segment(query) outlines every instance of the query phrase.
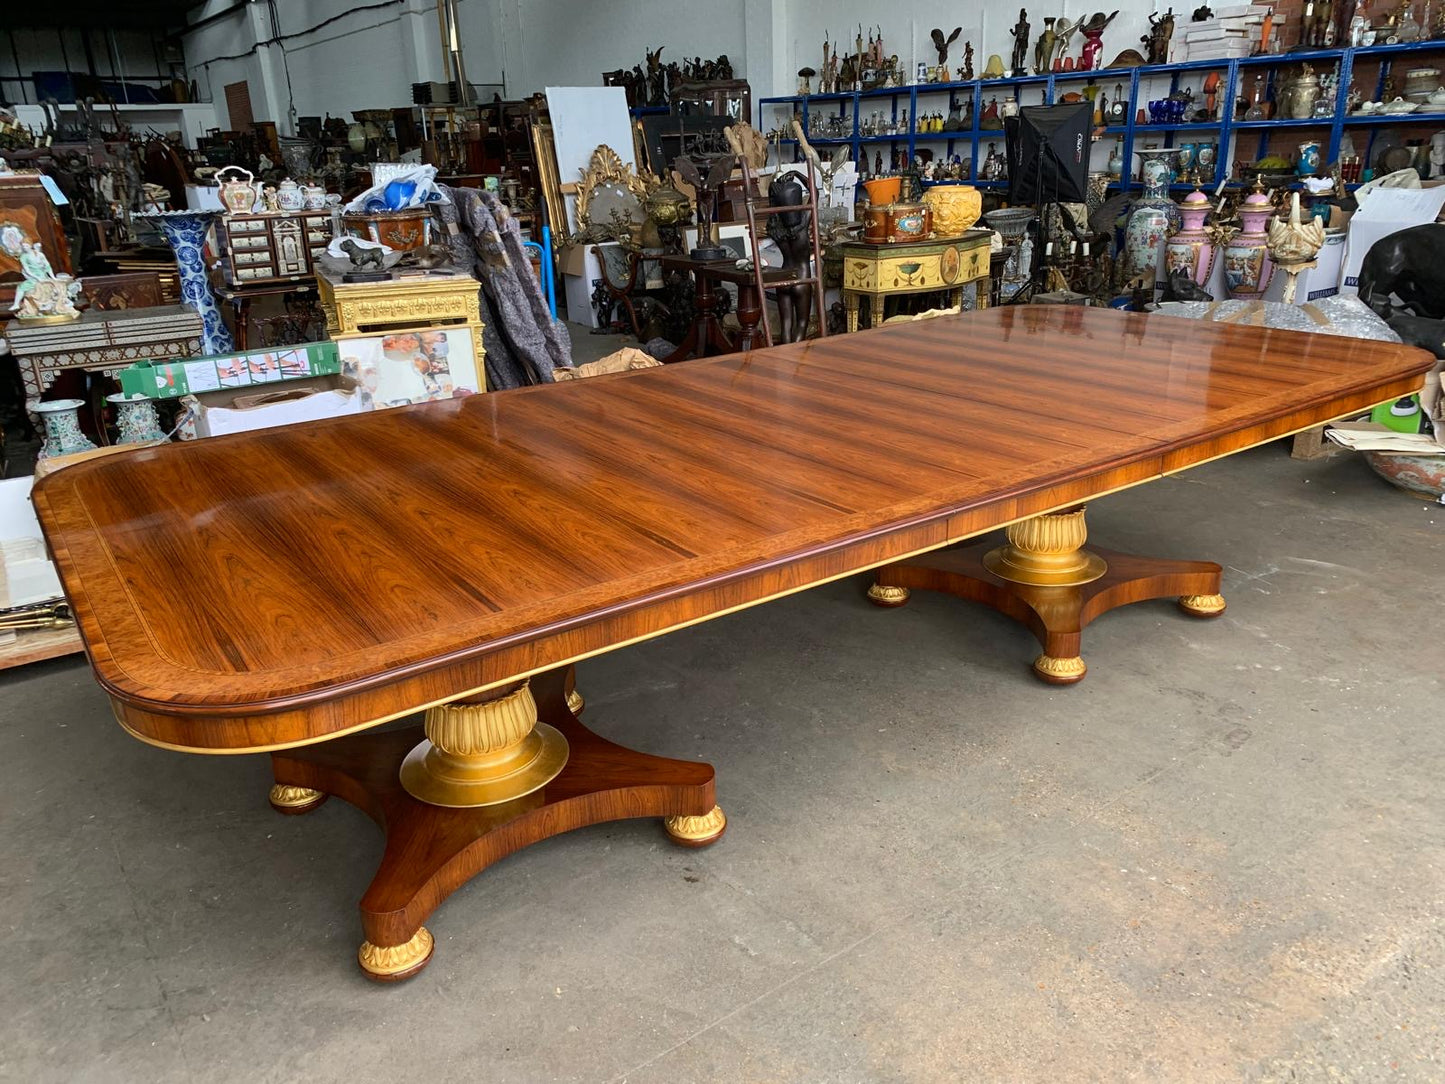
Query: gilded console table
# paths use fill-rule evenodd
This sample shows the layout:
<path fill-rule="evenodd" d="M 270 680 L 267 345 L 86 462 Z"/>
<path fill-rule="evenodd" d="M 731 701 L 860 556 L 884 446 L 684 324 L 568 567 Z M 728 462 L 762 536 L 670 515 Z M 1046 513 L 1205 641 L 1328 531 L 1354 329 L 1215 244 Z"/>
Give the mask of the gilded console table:
<path fill-rule="evenodd" d="M 471 326 L 476 332 L 480 343 L 480 283 L 468 273 L 436 270 L 425 272 L 393 272 L 384 280 L 347 283 L 343 276 L 318 267 L 317 283 L 328 334 L 333 338 L 377 333 L 398 327 Z"/>
<path fill-rule="evenodd" d="M 485 353 L 480 312 L 480 283 L 469 273 L 445 270 L 392 272 L 383 280 L 348 283 L 341 274 L 317 267 L 317 286 L 328 335 L 341 349 L 343 371 L 369 386 L 368 371 L 374 372 L 391 345 L 407 337 L 431 334 L 448 340 L 447 375 L 466 391 L 485 392 Z M 432 384 L 429 398 L 444 397 L 445 393 Z"/>
<path fill-rule="evenodd" d="M 923 241 L 876 244 L 859 240 L 840 244 L 842 267 L 841 288 L 849 333 L 858 330 L 860 302 L 867 302 L 873 324 L 881 323 L 886 298 L 921 293 L 948 292 L 953 306 L 963 307 L 968 286 L 974 286 L 974 308 L 988 308 L 991 230 L 975 229 L 955 237 L 934 237 Z"/>
<path fill-rule="evenodd" d="M 1084 550 L 1081 503 L 1418 390 L 1435 358 L 1403 345 L 1075 307 L 1005 307 L 591 380 L 507 391 L 97 459 L 49 475 L 33 499 L 97 675 L 122 726 L 145 742 L 194 753 L 269 753 L 275 808 L 301 814 L 332 795 L 366 810 L 387 836 L 381 863 L 361 902 L 360 967 L 378 981 L 405 978 L 424 968 L 434 948 L 426 919 L 459 885 L 508 853 L 575 827 L 621 818 L 658 817 L 674 842 L 705 846 L 725 831 L 711 767 L 622 749 L 584 728 L 570 670 L 574 661 L 867 569 L 881 569 L 874 600 L 898 603 L 909 585 L 971 592 L 1052 637 L 1042 676 L 1078 677 L 1077 627 L 1107 606 L 1177 592 L 1190 615 L 1219 611 L 1219 567 Z M 1010 534 L 973 561 L 951 546 L 1003 526 Z M 417 712 L 423 724 L 394 731 L 371 728 Z"/>

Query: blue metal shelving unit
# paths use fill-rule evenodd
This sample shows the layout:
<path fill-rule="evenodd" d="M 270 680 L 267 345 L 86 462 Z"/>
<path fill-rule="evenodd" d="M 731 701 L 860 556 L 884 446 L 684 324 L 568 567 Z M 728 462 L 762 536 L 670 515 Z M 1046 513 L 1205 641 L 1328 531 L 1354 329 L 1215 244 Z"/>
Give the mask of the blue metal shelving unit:
<path fill-rule="evenodd" d="M 1445 39 L 1392 45 L 1300 51 L 1280 55 L 1010 77 L 988 80 L 926 84 L 829 95 L 769 97 L 758 100 L 758 129 L 765 132 L 773 127 L 764 120 L 768 106 L 792 105 L 809 132 L 815 106 L 842 116 L 851 108 L 852 134 L 841 138 L 809 140 L 818 147 L 851 146 L 855 161 L 866 147 L 899 149 L 910 163 L 918 147 L 944 145 L 945 161 L 956 153 L 972 162 L 969 177 L 960 182 L 983 188 L 1002 187 L 1008 183 L 978 180 L 980 142 L 1003 141 L 1002 129 L 979 129 L 986 98 L 1013 98 L 1023 104 L 1048 104 L 1071 87 L 1093 81 L 1112 100 L 1111 85 L 1127 86 L 1127 123 L 1106 128 L 1103 135 L 1121 138 L 1125 168 L 1121 186 L 1130 187 L 1135 139 L 1162 138 L 1165 146 L 1175 146 L 1175 137 L 1217 132 L 1215 175 L 1208 184 L 1216 187 L 1232 173 L 1234 134 L 1258 131 L 1260 157 L 1268 153 L 1269 134 L 1312 129 L 1328 135 L 1324 161 L 1337 161 L 1344 133 L 1356 127 L 1369 135 L 1361 154 L 1370 163 L 1376 135 L 1384 128 L 1418 124 L 1445 126 L 1445 112 L 1414 113 L 1401 116 L 1352 117 L 1345 114 L 1345 99 L 1358 61 L 1381 61 L 1373 99 L 1379 99 L 1391 61 L 1433 52 L 1445 53 Z M 1141 81 L 1167 76 L 1171 91 L 1179 88 L 1181 76 L 1210 71 L 1221 72 L 1220 102 L 1232 103 L 1242 94 L 1248 97 L 1246 79 L 1264 78 L 1271 87 L 1276 69 L 1305 61 L 1318 65 L 1338 65 L 1340 75 L 1333 111 L 1329 118 L 1247 121 L 1234 119 L 1233 109 L 1223 104 L 1221 121 L 1172 125 L 1136 123 Z M 950 113 L 954 104 L 971 94 L 974 108 L 969 129 L 924 133 L 917 132 L 918 111 Z M 892 135 L 862 136 L 860 126 L 866 114 L 885 111 L 897 122 L 901 107 L 907 110 L 908 130 Z"/>

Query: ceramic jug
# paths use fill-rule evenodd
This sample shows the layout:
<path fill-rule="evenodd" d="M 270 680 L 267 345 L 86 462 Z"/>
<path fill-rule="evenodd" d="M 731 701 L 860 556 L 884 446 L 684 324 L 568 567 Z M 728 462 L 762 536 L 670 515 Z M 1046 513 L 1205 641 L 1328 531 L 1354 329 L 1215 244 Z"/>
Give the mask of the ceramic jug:
<path fill-rule="evenodd" d="M 231 165 L 218 170 L 215 176 L 219 184 L 219 198 L 227 213 L 240 214 L 249 213 L 256 203 L 257 195 L 253 175 L 242 167 Z"/>
<path fill-rule="evenodd" d="M 1273 265 L 1268 255 L 1267 221 L 1273 216 L 1273 208 L 1260 183 L 1256 181 L 1255 189 L 1244 201 L 1238 213 L 1243 226 L 1227 243 L 1224 254 L 1224 273 L 1230 296 L 1235 299 L 1256 299 L 1263 295 L 1273 274 Z"/>

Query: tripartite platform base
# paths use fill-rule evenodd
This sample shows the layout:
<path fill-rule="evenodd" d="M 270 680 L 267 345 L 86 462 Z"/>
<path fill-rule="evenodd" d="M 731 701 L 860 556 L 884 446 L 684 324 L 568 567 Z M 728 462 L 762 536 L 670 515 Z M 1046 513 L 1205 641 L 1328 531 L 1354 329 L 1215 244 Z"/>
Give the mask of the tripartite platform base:
<path fill-rule="evenodd" d="M 532 843 L 581 826 L 626 818 L 661 817 L 670 838 L 684 845 L 701 846 L 720 838 L 727 822 L 715 802 L 712 766 L 651 756 L 610 743 L 587 730 L 568 706 L 571 678 L 567 669 L 532 678 L 530 686 L 538 720 L 566 738 L 567 762 L 544 786 L 505 802 L 457 808 L 431 804 L 414 797 L 403 784 L 400 769 L 409 754 L 423 744 L 423 727 L 359 734 L 273 754 L 273 804 L 287 812 L 305 812 L 330 794 L 359 807 L 381 826 L 387 837 L 381 864 L 360 903 L 364 940 L 357 957 L 365 975 L 378 981 L 398 981 L 419 973 L 432 956 L 433 940 L 423 923 L 449 894 L 496 861 Z M 441 736 L 430 713 L 428 737 Z"/>
<path fill-rule="evenodd" d="M 1222 567 L 1215 563 L 1148 558 L 1099 548 L 1084 549 L 1085 532 L 1082 508 L 1027 520 L 1008 528 L 1008 544 L 1000 547 L 996 540 L 981 541 L 880 568 L 867 597 L 884 608 L 904 605 L 912 589 L 940 591 L 989 606 L 1026 625 L 1039 640 L 1044 652 L 1034 660 L 1033 671 L 1040 680 L 1059 685 L 1078 683 L 1088 670 L 1081 656 L 1082 631 L 1093 619 L 1121 605 L 1176 595 L 1183 612 L 1199 618 L 1217 617 L 1226 607 L 1220 589 Z"/>

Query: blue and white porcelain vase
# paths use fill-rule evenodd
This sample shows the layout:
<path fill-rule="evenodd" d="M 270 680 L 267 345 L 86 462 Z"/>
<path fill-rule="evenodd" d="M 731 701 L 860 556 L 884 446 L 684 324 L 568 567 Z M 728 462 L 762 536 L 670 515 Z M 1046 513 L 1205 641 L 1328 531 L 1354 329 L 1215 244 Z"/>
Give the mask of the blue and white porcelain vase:
<path fill-rule="evenodd" d="M 177 261 L 182 302 L 196 310 L 203 320 L 202 351 L 205 355 L 225 354 L 234 351 L 234 340 L 224 321 L 211 289 L 204 258 L 204 244 L 211 221 L 222 212 L 211 211 L 170 211 L 135 217 L 152 217 L 158 220 Z"/>
<path fill-rule="evenodd" d="M 1140 176 L 1144 188 L 1143 195 L 1134 204 L 1128 219 L 1125 232 L 1125 251 L 1128 278 L 1143 278 L 1146 290 L 1152 291 L 1155 286 L 1167 237 L 1180 228 L 1181 220 L 1178 207 L 1168 196 L 1168 186 L 1173 173 L 1173 161 L 1177 152 L 1172 148 L 1135 150 L 1141 159 Z"/>
<path fill-rule="evenodd" d="M 44 431 L 43 442 L 37 458 L 42 460 L 94 449 L 96 445 L 85 436 L 79 425 L 79 411 L 85 401 L 78 399 L 63 399 L 33 403 L 31 409 L 41 417 Z"/>
<path fill-rule="evenodd" d="M 166 439 L 165 433 L 161 430 L 158 415 L 152 400 L 142 395 L 128 396 L 122 392 L 106 396 L 107 402 L 114 406 L 116 413 L 116 422 L 121 445 L 155 443 Z"/>

